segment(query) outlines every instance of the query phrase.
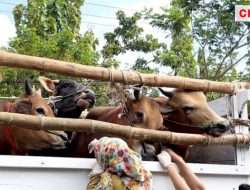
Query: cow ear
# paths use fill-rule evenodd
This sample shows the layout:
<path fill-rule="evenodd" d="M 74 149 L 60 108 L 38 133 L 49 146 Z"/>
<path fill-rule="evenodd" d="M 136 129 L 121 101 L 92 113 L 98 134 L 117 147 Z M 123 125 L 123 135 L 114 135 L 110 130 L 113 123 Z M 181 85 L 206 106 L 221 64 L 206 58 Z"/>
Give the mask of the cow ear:
<path fill-rule="evenodd" d="M 56 89 L 54 82 L 54 81 L 46 77 L 40 76 L 39 75 L 38 80 L 45 89 L 46 90 L 51 93 L 54 93 Z"/>
<path fill-rule="evenodd" d="M 169 98 L 165 96 L 160 96 L 156 98 L 153 98 L 153 102 L 154 100 L 157 104 L 159 108 L 161 114 L 163 115 L 174 112 L 176 110 L 173 106 L 169 105 Z"/>
<path fill-rule="evenodd" d="M 168 104 L 169 98 L 165 96 L 160 96 L 152 99 L 157 103 L 157 104 L 160 108 L 163 107 L 164 107 Z"/>
<path fill-rule="evenodd" d="M 134 100 L 135 100 L 134 94 L 134 90 L 132 89 L 126 89 L 125 92 L 125 97 L 133 101 Z"/>

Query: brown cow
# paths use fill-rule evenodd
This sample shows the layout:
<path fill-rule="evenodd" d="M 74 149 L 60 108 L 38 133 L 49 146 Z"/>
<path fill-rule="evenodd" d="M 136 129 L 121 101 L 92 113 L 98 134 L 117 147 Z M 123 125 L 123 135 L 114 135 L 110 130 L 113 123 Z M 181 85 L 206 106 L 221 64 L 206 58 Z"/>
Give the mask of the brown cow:
<path fill-rule="evenodd" d="M 124 125 L 129 125 L 134 127 L 150 129 L 158 130 L 161 129 L 163 120 L 161 115 L 159 111 L 159 108 L 156 102 L 151 98 L 149 98 L 141 94 L 138 89 L 133 92 L 134 97 L 127 97 L 126 101 L 124 106 L 118 107 L 100 107 L 94 108 L 87 114 L 86 119 L 90 119 L 102 121 Z M 100 138 L 104 135 L 97 135 L 89 133 L 79 133 L 73 138 L 72 145 L 73 150 L 72 151 L 72 156 L 81 157 L 89 157 L 88 153 L 87 146 L 94 138 Z M 153 146 L 146 143 L 142 143 L 138 140 L 126 139 L 129 146 L 136 151 L 142 154 L 142 157 L 146 160 L 151 160 L 155 154 L 155 150 Z M 126 109 L 128 114 L 126 115 Z"/>
<path fill-rule="evenodd" d="M 0 126 L 0 154 L 26 154 L 28 150 L 40 150 L 45 148 L 62 149 L 66 147 L 67 140 L 67 136 L 64 132 L 60 131 L 38 131 L 21 128 L 21 124 L 19 127 L 11 126 L 13 127 Z M 46 102 L 43 100 L 39 91 L 35 92 L 30 86 L 30 85 L 26 79 L 25 86 L 25 94 L 23 95 L 12 104 L 8 103 L 2 104 L 2 108 L 6 108 L 2 111 L 8 111 L 8 112 L 25 114 L 32 115 L 43 116 L 54 117 L 52 109 L 48 106 Z"/>
<path fill-rule="evenodd" d="M 177 89 L 171 92 L 165 91 L 162 89 L 159 90 L 167 97 L 161 97 L 155 98 L 156 102 L 159 104 L 161 113 L 164 115 L 164 125 L 169 131 L 182 133 L 186 133 L 201 134 L 206 133 L 215 136 L 219 136 L 228 131 L 230 127 L 229 121 L 221 117 L 212 110 L 208 105 L 206 97 L 203 92 L 198 91 L 184 90 Z M 182 146 L 184 151 L 182 151 L 182 156 L 187 158 L 187 146 Z M 177 147 L 180 149 L 182 147 Z"/>

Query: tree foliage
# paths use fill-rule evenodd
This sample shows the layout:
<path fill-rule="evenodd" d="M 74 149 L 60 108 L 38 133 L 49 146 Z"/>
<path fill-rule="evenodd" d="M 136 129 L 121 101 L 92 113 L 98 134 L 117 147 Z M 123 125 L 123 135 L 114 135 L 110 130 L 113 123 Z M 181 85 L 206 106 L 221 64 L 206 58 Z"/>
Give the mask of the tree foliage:
<path fill-rule="evenodd" d="M 171 0 L 171 6 L 162 8 L 162 12 L 156 12 L 152 9 L 147 9 L 141 12 L 136 12 L 132 16 L 128 16 L 122 11 L 118 11 L 116 15 L 120 25 L 111 32 L 104 34 L 106 42 L 101 52 L 103 60 L 100 66 L 118 68 L 120 63 L 116 56 L 130 52 L 134 52 L 138 53 L 138 57 L 130 68 L 131 69 L 146 73 L 154 73 L 161 72 L 163 68 L 167 68 L 168 74 L 219 81 L 250 80 L 250 60 L 249 56 L 250 48 L 250 25 L 246 22 L 234 22 L 234 6 L 237 4 L 244 4 L 249 5 L 250 1 L 218 0 L 211 1 L 193 0 Z M 65 0 L 28 0 L 27 7 L 21 4 L 16 6 L 13 11 L 17 33 L 17 37 L 12 39 L 7 50 L 18 53 L 51 58 L 84 64 L 97 65 L 100 56 L 96 49 L 98 42 L 91 31 L 81 35 L 79 31 L 80 27 L 81 17 L 80 7 L 84 2 L 84 0 L 67 1 Z M 23 81 L 24 77 L 35 78 L 41 73 L 7 68 L 1 70 L 0 73 L 4 80 Z M 165 40 L 160 40 L 153 34 L 145 34 L 144 28 L 139 26 L 138 22 L 144 19 L 154 28 L 162 31 L 166 36 Z M 0 85 L 0 91 L 14 95 L 18 94 L 17 86 L 11 87 L 7 86 L 5 82 Z M 237 73 L 235 67 L 240 63 L 245 63 L 246 67 L 245 72 Z M 101 94 L 105 90 L 101 87 L 96 87 Z M 158 65 L 158 68 L 151 66 Z"/>
<path fill-rule="evenodd" d="M 137 23 L 142 17 L 142 14 L 137 12 L 130 17 L 126 16 L 124 12 L 120 10 L 116 14 L 119 21 L 119 27 L 115 28 L 113 32 L 105 33 L 104 35 L 106 42 L 103 48 L 102 53 L 104 60 L 112 59 L 115 60 L 115 56 L 126 53 L 128 51 L 134 51 L 138 52 L 151 53 L 157 49 L 161 47 L 161 45 L 156 38 L 154 38 L 152 34 L 147 35 L 143 35 L 144 28 L 138 26 Z M 135 65 L 132 68 L 141 72 L 145 72 L 150 73 L 155 72 L 151 68 L 147 66 L 149 62 L 142 58 L 138 58 Z"/>
<path fill-rule="evenodd" d="M 13 13 L 15 21 L 15 25 L 17 30 L 17 34 L 19 37 L 22 33 L 24 28 L 33 28 L 38 36 L 44 37 L 50 34 L 58 33 L 62 31 L 67 28 L 70 28 L 75 35 L 79 35 L 80 27 L 81 16 L 80 7 L 84 4 L 84 0 L 69 1 L 61 0 L 28 0 L 27 7 L 21 4 L 18 5 L 14 8 Z"/>
<path fill-rule="evenodd" d="M 119 26 L 111 33 L 106 33 L 105 37 L 107 41 L 103 51 L 108 56 L 113 58 L 117 55 L 132 51 L 148 53 L 152 54 L 150 59 L 138 57 L 131 69 L 138 69 L 142 72 L 157 72 L 150 67 L 151 62 L 170 69 L 169 74 L 202 79 L 206 79 L 218 81 L 249 80 L 250 62 L 249 54 L 250 50 L 250 28 L 249 23 L 239 22 L 234 22 L 234 5 L 250 4 L 250 1 L 216 0 L 212 1 L 192 0 L 173 0 L 170 7 L 166 7 L 162 8 L 162 12 L 154 12 L 153 9 L 146 9 L 140 13 L 136 13 L 130 17 L 126 16 L 123 12 L 119 11 L 116 16 L 119 21 Z M 138 22 L 143 18 L 150 22 L 153 28 L 159 28 L 163 33 L 167 34 L 165 40 L 161 41 L 151 35 L 144 35 L 143 28 L 139 27 Z M 237 73 L 235 66 L 244 61 L 248 72 Z"/>
<path fill-rule="evenodd" d="M 56 59 L 65 61 L 76 62 L 82 64 L 97 65 L 100 56 L 96 49 L 98 41 L 94 36 L 93 32 L 89 31 L 82 35 L 80 33 L 81 12 L 80 8 L 84 1 L 84 0 L 67 1 L 65 0 L 28 0 L 27 6 L 20 4 L 15 7 L 13 11 L 17 32 L 17 36 L 11 39 L 8 48 L 4 48 L 8 51 L 29 55 Z M 21 83 L 26 77 L 34 80 L 41 74 L 52 77 L 56 75 L 46 73 L 42 73 L 18 69 L 7 68 L 1 69 L 0 73 L 4 79 L 0 85 L 0 94 L 5 96 L 14 95 L 18 96 L 22 88 L 19 83 Z"/>
<path fill-rule="evenodd" d="M 234 67 L 240 62 L 246 61 L 249 56 L 247 49 L 249 45 L 249 24 L 241 22 L 234 22 L 234 4 L 250 4 L 246 1 L 221 0 L 209 1 L 193 0 L 189 1 L 181 0 L 173 0 L 170 7 L 162 8 L 162 13 L 156 13 L 151 9 L 144 10 L 142 13 L 135 13 L 132 17 L 128 17 L 121 11 L 116 14 L 120 24 L 113 32 L 105 35 L 107 42 L 104 48 L 104 52 L 108 52 L 107 55 L 112 57 L 130 51 L 135 51 L 147 53 L 149 52 L 153 54 L 153 59 L 149 60 L 139 58 L 136 60 L 134 68 L 138 65 L 147 71 L 149 66 L 148 63 L 153 62 L 166 67 L 171 68 L 173 75 L 178 75 L 196 78 L 207 79 L 219 81 L 232 81 L 240 78 Z M 153 35 L 143 36 L 143 29 L 136 24 L 142 17 L 150 21 L 152 26 L 161 30 L 168 35 L 164 41 L 160 41 L 154 38 Z"/>

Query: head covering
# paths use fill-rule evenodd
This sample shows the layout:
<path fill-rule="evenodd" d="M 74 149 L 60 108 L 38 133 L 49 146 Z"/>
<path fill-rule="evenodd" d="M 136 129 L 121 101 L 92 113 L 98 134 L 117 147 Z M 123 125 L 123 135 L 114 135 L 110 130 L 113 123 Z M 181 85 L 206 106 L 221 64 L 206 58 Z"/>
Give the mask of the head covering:
<path fill-rule="evenodd" d="M 108 176 L 101 177 L 100 181 L 96 187 L 96 190 L 113 190 L 111 174 L 117 174 L 125 185 L 127 189 L 132 190 L 152 190 L 152 175 L 150 171 L 146 170 L 142 164 L 142 160 L 140 155 L 129 148 L 125 141 L 121 139 L 117 138 L 112 138 L 104 137 L 99 140 L 93 140 L 89 145 L 89 150 L 94 150 L 95 156 L 99 165 L 103 171 L 111 175 Z"/>

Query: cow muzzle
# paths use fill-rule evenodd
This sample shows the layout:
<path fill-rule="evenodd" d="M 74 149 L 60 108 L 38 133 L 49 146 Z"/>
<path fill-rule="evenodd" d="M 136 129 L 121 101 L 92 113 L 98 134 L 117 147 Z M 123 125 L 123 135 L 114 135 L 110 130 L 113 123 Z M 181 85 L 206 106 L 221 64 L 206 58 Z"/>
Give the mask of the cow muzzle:
<path fill-rule="evenodd" d="M 155 160 L 156 156 L 155 154 L 156 152 L 154 145 L 143 142 L 144 143 L 139 144 L 135 146 L 132 146 L 132 149 L 137 152 L 140 153 L 141 157 L 142 155 L 142 160 L 147 161 L 151 161 Z"/>
<path fill-rule="evenodd" d="M 213 124 L 212 123 L 211 127 L 206 128 L 205 131 L 208 134 L 215 136 L 220 136 L 225 133 L 230 129 L 230 122 L 227 120 L 225 120 L 219 123 Z"/>
<path fill-rule="evenodd" d="M 75 103 L 76 101 L 78 107 L 80 107 L 89 108 L 93 106 L 95 102 L 95 95 L 93 91 L 88 89 L 87 90 L 83 90 L 85 91 L 81 93 L 75 100 Z"/>

